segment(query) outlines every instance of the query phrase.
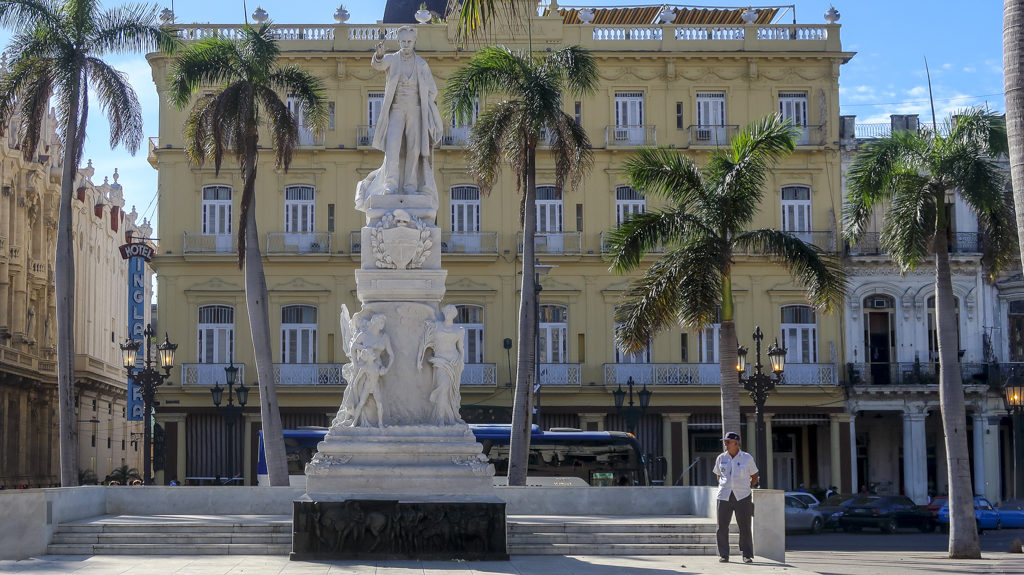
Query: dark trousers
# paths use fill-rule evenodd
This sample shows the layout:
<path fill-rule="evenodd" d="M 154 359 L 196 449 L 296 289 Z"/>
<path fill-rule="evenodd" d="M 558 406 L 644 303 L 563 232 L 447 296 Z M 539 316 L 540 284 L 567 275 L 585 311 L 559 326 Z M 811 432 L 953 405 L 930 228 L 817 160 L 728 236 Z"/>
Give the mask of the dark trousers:
<path fill-rule="evenodd" d="M 733 493 L 728 500 L 718 500 L 717 505 L 718 517 L 717 540 L 718 553 L 720 557 L 729 558 L 729 528 L 732 521 L 732 516 L 735 512 L 737 523 L 739 527 L 739 547 L 743 557 L 754 557 L 751 526 L 754 508 L 752 499 L 752 495 L 738 501 Z"/>

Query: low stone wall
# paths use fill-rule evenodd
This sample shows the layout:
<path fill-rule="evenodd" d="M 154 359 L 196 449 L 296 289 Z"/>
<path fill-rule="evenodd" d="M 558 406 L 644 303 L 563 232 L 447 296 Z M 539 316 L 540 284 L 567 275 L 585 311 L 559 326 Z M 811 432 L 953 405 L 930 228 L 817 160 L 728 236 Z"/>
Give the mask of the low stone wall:
<path fill-rule="evenodd" d="M 3 522 L 4 536 L 0 538 L 0 559 L 20 559 L 44 554 L 58 523 L 108 514 L 129 515 L 226 515 L 241 514 L 292 515 L 292 502 L 305 494 L 303 487 L 172 487 L 82 486 L 84 487 L 25 490 L 0 491 L 0 516 Z M 687 515 L 716 518 L 715 488 L 707 487 L 497 487 L 494 493 L 507 503 L 506 515 Z M 755 514 L 753 527 L 755 552 L 759 556 L 779 561 L 785 560 L 784 498 L 780 490 L 758 490 L 754 492 Z"/>

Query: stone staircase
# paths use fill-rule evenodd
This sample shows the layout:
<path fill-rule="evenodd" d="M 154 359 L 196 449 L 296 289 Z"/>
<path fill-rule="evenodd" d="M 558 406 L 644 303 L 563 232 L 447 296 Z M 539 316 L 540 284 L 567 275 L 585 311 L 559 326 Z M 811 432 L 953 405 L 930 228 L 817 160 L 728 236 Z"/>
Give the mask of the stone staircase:
<path fill-rule="evenodd" d="M 47 551 L 52 555 L 286 555 L 291 551 L 291 517 L 286 515 L 164 515 L 142 516 L 121 515 L 97 517 L 59 524 Z M 713 555 L 717 553 L 714 522 L 707 518 L 679 516 L 508 516 L 508 552 L 513 555 Z M 734 524 L 730 539 L 736 553 L 737 536 Z"/>
<path fill-rule="evenodd" d="M 508 520 L 508 547 L 510 555 L 717 555 L 716 524 L 708 518 L 677 516 L 575 516 L 571 517 L 539 516 L 511 516 Z M 737 551 L 738 534 L 734 523 L 730 537 L 731 546 Z"/>
<path fill-rule="evenodd" d="M 103 516 L 58 525 L 47 553 L 53 555 L 286 555 L 291 551 L 291 517 L 282 515 L 185 516 L 158 515 L 154 516 Z"/>

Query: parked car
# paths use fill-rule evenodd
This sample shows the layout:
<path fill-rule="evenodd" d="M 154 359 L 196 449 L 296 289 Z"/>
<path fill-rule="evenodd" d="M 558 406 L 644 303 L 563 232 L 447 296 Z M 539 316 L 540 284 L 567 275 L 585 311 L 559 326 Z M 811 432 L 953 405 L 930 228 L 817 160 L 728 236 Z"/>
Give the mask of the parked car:
<path fill-rule="evenodd" d="M 994 508 L 988 500 L 982 497 L 974 497 L 974 511 L 978 533 L 982 533 L 986 530 L 1000 529 L 1001 525 L 1000 518 L 1000 512 Z M 938 516 L 939 525 L 941 529 L 947 530 L 950 522 L 948 505 L 945 505 L 939 509 Z"/>
<path fill-rule="evenodd" d="M 850 496 L 832 496 L 827 501 L 822 503 L 816 508 L 822 515 L 825 521 L 824 529 L 831 529 L 835 530 L 839 529 L 839 518 L 843 516 L 850 506 L 859 500 L 864 495 L 858 494 Z"/>
<path fill-rule="evenodd" d="M 824 519 L 821 513 L 816 510 L 811 508 L 799 498 L 787 494 L 785 497 L 785 531 L 809 531 L 815 534 L 822 532 L 824 524 Z"/>
<path fill-rule="evenodd" d="M 806 504 L 810 508 L 817 508 L 820 504 L 819 500 L 812 494 L 805 492 L 785 492 L 785 496 L 791 496 L 795 497 Z"/>
<path fill-rule="evenodd" d="M 851 504 L 839 519 L 840 527 L 845 531 L 857 531 L 864 527 L 874 527 L 879 529 L 884 533 L 893 533 L 897 528 L 904 527 L 916 528 L 923 532 L 929 532 L 935 529 L 936 523 L 931 514 L 923 506 L 919 506 L 906 496 L 890 496 L 866 495 Z"/>
<path fill-rule="evenodd" d="M 1019 528 L 1024 528 L 1024 500 L 1010 500 L 1004 501 L 999 505 L 998 509 L 1002 528 L 1010 529 Z"/>
<path fill-rule="evenodd" d="M 938 515 L 939 509 L 943 506 L 948 504 L 948 496 L 945 495 L 933 496 L 926 507 L 936 520 L 938 519 Z"/>

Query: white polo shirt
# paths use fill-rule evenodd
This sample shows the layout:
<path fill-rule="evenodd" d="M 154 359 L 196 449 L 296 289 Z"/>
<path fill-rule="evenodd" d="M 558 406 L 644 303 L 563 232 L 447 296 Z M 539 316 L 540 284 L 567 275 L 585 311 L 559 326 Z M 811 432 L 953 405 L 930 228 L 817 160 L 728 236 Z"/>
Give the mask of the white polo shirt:
<path fill-rule="evenodd" d="M 750 483 L 751 477 L 759 471 L 753 457 L 748 453 L 740 450 L 735 457 L 730 456 L 727 451 L 720 454 L 716 460 L 713 471 L 718 476 L 719 486 L 718 499 L 727 501 L 733 494 L 739 500 L 748 497 L 753 493 Z"/>

